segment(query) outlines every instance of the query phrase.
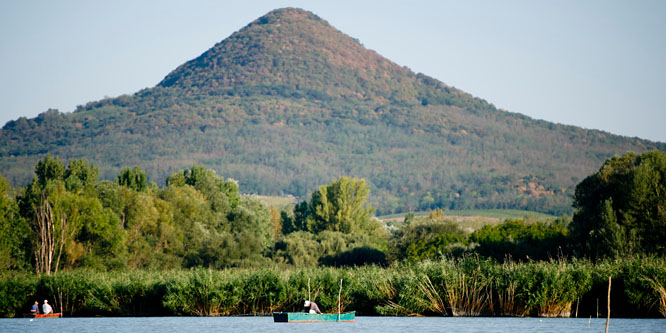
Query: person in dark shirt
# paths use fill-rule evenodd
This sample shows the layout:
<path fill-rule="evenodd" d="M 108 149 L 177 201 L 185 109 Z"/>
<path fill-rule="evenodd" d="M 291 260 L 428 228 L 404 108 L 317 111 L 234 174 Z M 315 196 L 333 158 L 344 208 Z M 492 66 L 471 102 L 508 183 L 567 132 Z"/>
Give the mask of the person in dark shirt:
<path fill-rule="evenodd" d="M 31 309 L 31 313 L 36 314 L 40 313 L 39 312 L 39 304 L 36 300 L 35 302 L 32 306 Z"/>
<path fill-rule="evenodd" d="M 308 300 L 306 300 L 304 304 L 304 309 L 300 312 L 317 313 L 321 314 L 322 313 L 319 308 L 317 304 Z"/>

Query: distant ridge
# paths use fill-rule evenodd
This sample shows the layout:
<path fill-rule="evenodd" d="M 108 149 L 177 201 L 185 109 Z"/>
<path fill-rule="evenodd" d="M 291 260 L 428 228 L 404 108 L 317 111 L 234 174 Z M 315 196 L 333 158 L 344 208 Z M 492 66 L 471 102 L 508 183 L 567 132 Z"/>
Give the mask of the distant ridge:
<path fill-rule="evenodd" d="M 367 178 L 372 190 L 371 200 L 380 214 L 436 208 L 455 209 L 488 208 L 525 209 L 554 214 L 571 212 L 571 196 L 576 183 L 595 170 L 609 157 L 629 151 L 666 150 L 666 144 L 532 119 L 524 115 L 498 110 L 491 104 L 427 76 L 398 65 L 368 49 L 312 13 L 299 9 L 287 8 L 271 11 L 167 75 L 157 86 L 128 95 L 91 102 L 66 115 L 52 109 L 32 119 L 23 118 L 7 123 L 0 132 L 0 173 L 17 186 L 29 182 L 35 162 L 50 153 L 63 159 L 84 158 L 99 166 L 103 178 L 113 179 L 123 167 L 140 165 L 154 181 L 161 183 L 169 173 L 198 163 L 239 181 L 242 189 L 259 194 L 291 194 L 303 197 L 317 186 L 343 175 Z"/>

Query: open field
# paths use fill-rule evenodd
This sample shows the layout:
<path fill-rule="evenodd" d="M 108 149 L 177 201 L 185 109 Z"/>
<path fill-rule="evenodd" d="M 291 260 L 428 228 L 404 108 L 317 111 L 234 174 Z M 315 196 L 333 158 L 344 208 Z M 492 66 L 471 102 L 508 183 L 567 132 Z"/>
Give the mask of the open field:
<path fill-rule="evenodd" d="M 276 208 L 280 210 L 291 204 L 295 204 L 299 201 L 293 196 L 274 196 L 254 195 L 250 195 L 250 196 L 259 200 L 267 206 Z"/>
<path fill-rule="evenodd" d="M 536 212 L 510 209 L 490 209 L 484 210 L 476 209 L 474 210 L 449 210 L 445 211 L 445 216 L 458 217 L 482 217 L 493 218 L 502 220 L 507 219 L 520 219 L 524 218 L 542 220 L 556 219 L 556 216 Z M 392 214 L 390 215 L 378 216 L 379 219 L 385 221 L 392 221 L 404 219 L 405 213 L 401 213 L 399 214 Z M 418 217 L 423 216 L 427 216 L 431 211 L 423 211 L 421 212 L 414 212 L 414 215 Z"/>
<path fill-rule="evenodd" d="M 459 224 L 462 229 L 468 232 L 472 232 L 486 225 L 498 224 L 507 219 L 523 219 L 527 221 L 549 221 L 557 218 L 551 215 L 528 211 L 505 209 L 491 209 L 489 210 L 453 210 L 445 211 L 445 219 L 451 220 Z M 404 221 L 405 213 L 382 216 L 377 217 L 387 225 L 398 226 Z M 414 212 L 415 217 L 426 217 L 430 212 Z"/>

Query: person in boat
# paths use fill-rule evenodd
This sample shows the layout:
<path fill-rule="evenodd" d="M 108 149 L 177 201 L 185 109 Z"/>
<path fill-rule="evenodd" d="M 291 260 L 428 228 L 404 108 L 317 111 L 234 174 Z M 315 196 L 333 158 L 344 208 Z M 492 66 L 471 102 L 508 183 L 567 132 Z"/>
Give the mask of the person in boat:
<path fill-rule="evenodd" d="M 320 314 L 322 313 L 319 308 L 317 304 L 308 300 L 307 299 L 304 303 L 304 310 L 303 308 L 302 312 L 312 313 L 316 313 Z"/>
<path fill-rule="evenodd" d="M 36 300 L 35 302 L 32 306 L 30 312 L 33 314 L 39 314 L 39 304 Z"/>
<path fill-rule="evenodd" d="M 44 300 L 44 305 L 43 303 L 42 310 L 43 314 L 49 314 L 53 311 L 51 306 L 49 305 L 47 300 Z"/>

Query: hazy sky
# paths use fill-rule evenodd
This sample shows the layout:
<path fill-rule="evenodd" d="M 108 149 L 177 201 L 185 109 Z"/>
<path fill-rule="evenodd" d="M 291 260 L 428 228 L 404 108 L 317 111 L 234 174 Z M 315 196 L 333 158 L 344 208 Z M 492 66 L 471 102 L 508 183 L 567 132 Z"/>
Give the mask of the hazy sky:
<path fill-rule="evenodd" d="M 666 142 L 666 1 L 373 1 L 118 1 L 55 1 L 7 0 L 0 2 L 0 125 L 22 116 L 33 117 L 49 108 L 71 113 L 77 105 L 104 98 L 133 93 L 143 88 L 152 87 L 177 66 L 196 57 L 220 41 L 270 10 L 283 7 L 299 7 L 313 12 L 343 32 L 359 40 L 367 47 L 397 63 L 438 79 L 488 101 L 500 108 L 545 120 Z"/>

